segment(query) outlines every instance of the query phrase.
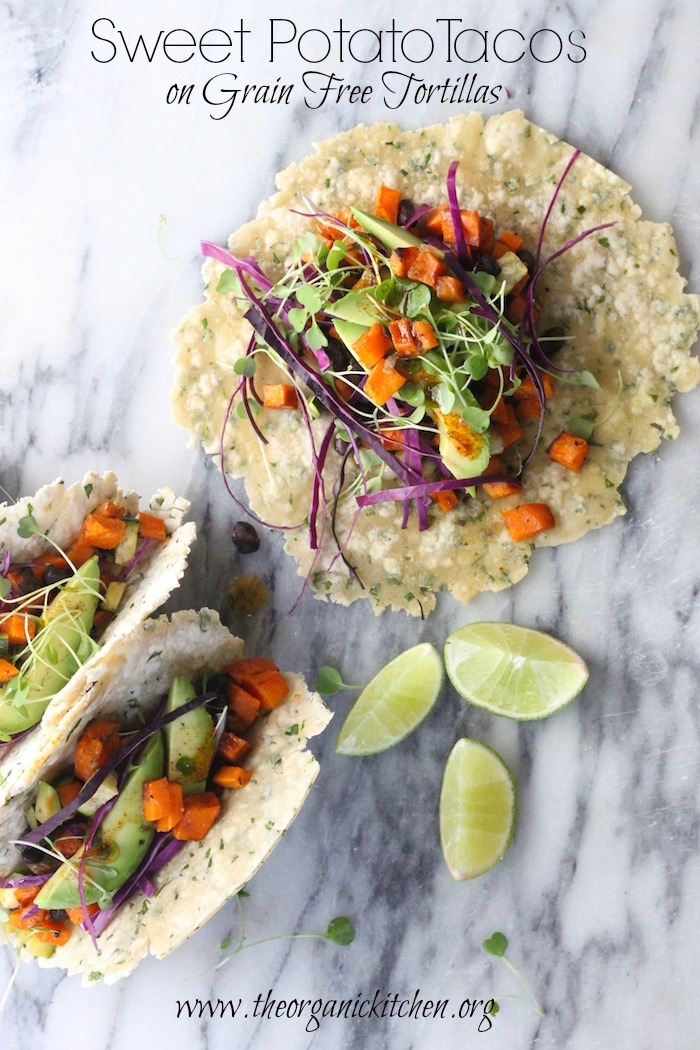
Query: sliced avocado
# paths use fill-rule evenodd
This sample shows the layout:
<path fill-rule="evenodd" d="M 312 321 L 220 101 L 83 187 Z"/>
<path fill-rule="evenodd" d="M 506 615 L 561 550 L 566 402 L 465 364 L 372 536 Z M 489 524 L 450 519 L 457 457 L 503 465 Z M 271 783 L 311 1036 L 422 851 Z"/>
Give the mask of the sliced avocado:
<path fill-rule="evenodd" d="M 324 311 L 334 317 L 362 327 L 367 328 L 380 319 L 376 301 L 365 291 L 351 291 L 341 299 L 327 304 Z"/>
<path fill-rule="evenodd" d="M 167 764 L 167 776 L 170 781 L 180 783 L 184 794 L 192 794 L 204 791 L 209 772 L 216 750 L 216 738 L 214 722 L 203 706 L 191 711 L 164 728 L 168 753 Z M 172 683 L 165 710 L 166 714 L 176 710 L 194 698 L 196 694 L 192 684 L 185 677 L 176 677 Z"/>
<path fill-rule="evenodd" d="M 61 809 L 61 801 L 57 790 L 52 786 L 44 781 L 40 781 L 38 787 L 34 808 L 36 817 L 39 823 L 42 824 Z"/>
<path fill-rule="evenodd" d="M 116 773 L 112 772 L 105 779 L 96 790 L 92 797 L 79 807 L 77 812 L 87 816 L 91 816 L 103 805 L 116 795 L 118 794 L 118 781 Z"/>
<path fill-rule="evenodd" d="M 127 521 L 125 524 L 125 531 L 121 541 L 115 549 L 114 556 L 115 565 L 123 566 L 127 565 L 133 558 L 137 549 L 139 534 L 139 521 Z"/>
<path fill-rule="evenodd" d="M 111 581 L 108 585 L 104 596 L 101 603 L 103 609 L 110 612 L 117 612 L 126 588 L 126 584 L 118 581 Z"/>
<path fill-rule="evenodd" d="M 0 733 L 14 735 L 39 723 L 52 697 L 63 688 L 76 672 L 82 661 L 76 657 L 85 651 L 86 634 L 90 632 L 99 599 L 99 564 L 96 556 L 87 561 L 60 591 L 47 608 L 43 616 L 44 626 L 38 631 L 33 644 L 33 651 L 22 665 L 21 673 L 0 687 Z"/>
<path fill-rule="evenodd" d="M 26 948 L 31 955 L 36 958 L 50 958 L 53 954 L 55 950 L 55 946 L 49 942 L 42 941 L 33 929 L 19 930 L 6 922 L 3 927 L 12 940 L 20 944 L 21 948 Z"/>
<path fill-rule="evenodd" d="M 363 229 L 390 250 L 408 247 L 424 247 L 424 240 L 407 230 L 385 220 L 352 207 L 351 211 L 354 217 Z M 439 252 L 441 258 L 443 253 Z"/>
<path fill-rule="evenodd" d="M 368 329 L 368 326 L 354 323 L 339 319 L 334 322 L 334 327 L 340 339 L 355 357 L 354 345 Z"/>
<path fill-rule="evenodd" d="M 494 285 L 494 289 L 496 293 L 503 291 L 506 295 L 511 291 L 520 280 L 528 274 L 528 270 L 526 265 L 514 252 L 506 252 L 499 258 L 500 274 L 496 279 Z"/>
<path fill-rule="evenodd" d="M 115 804 L 101 824 L 92 848 L 98 851 L 98 856 L 85 864 L 84 894 L 87 903 L 99 902 L 113 895 L 134 872 L 147 852 L 155 833 L 155 824 L 143 819 L 142 790 L 145 782 L 162 777 L 164 771 L 165 755 L 162 732 L 158 731 L 148 740 L 131 770 Z M 35 899 L 37 907 L 49 909 L 62 909 L 80 906 L 77 872 L 83 851 L 82 847 L 68 862 L 62 864 L 42 888 Z"/>
<path fill-rule="evenodd" d="M 11 888 L 0 888 L 0 907 L 8 911 L 18 908 L 20 906 L 16 896 L 15 890 Z M 13 872 L 7 878 L 14 878 L 21 877 L 21 873 Z"/>
<path fill-rule="evenodd" d="M 445 413 L 436 408 L 431 408 L 430 413 L 436 421 L 440 437 L 439 450 L 443 463 L 456 478 L 477 476 L 485 471 L 490 458 L 489 438 L 487 433 L 479 434 L 470 427 L 457 412 Z"/>

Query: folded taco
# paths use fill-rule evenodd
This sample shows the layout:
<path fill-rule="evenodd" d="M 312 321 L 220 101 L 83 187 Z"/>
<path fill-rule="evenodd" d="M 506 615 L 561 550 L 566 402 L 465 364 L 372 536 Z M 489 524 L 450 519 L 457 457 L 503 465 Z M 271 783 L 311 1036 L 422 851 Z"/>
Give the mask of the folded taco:
<path fill-rule="evenodd" d="M 0 508 L 0 804 L 27 783 L 35 757 L 42 749 L 42 741 L 87 687 L 92 661 L 161 606 L 180 581 L 195 534 L 194 523 L 181 523 L 189 503 L 166 488 L 156 493 L 145 507 L 139 507 L 139 496 L 120 490 L 115 475 L 90 473 L 81 482 L 67 487 L 61 480 L 44 487 L 36 494 Z"/>
<path fill-rule="evenodd" d="M 298 674 L 282 674 L 269 658 L 243 658 L 242 643 L 224 628 L 215 612 L 204 610 L 146 622 L 102 654 L 100 672 L 80 701 L 67 710 L 42 754 L 31 785 L 5 805 L 0 816 L 0 903 L 7 913 L 4 927 L 11 944 L 24 955 L 83 976 L 84 984 L 103 978 L 107 984 L 127 975 L 148 953 L 162 958 L 186 939 L 247 882 L 293 820 L 319 768 L 305 746 L 307 739 L 321 731 L 331 716 L 318 696 L 309 692 Z M 186 893 L 187 907 L 177 903 Z"/>
<path fill-rule="evenodd" d="M 228 249 L 204 243 L 206 301 L 188 313 L 175 335 L 178 351 L 173 400 L 176 419 L 234 476 L 243 477 L 254 516 L 285 531 L 286 544 L 317 596 L 346 604 L 365 596 L 377 611 L 390 606 L 417 615 L 430 610 L 441 588 L 465 602 L 482 590 L 500 590 L 523 578 L 535 548 L 567 542 L 625 512 L 618 489 L 631 459 L 679 432 L 670 404 L 674 392 L 692 388 L 700 372 L 690 353 L 700 318 L 700 299 L 685 293 L 672 233 L 668 225 L 643 221 L 624 180 L 514 111 L 484 120 L 474 113 L 418 131 L 403 131 L 391 123 L 352 129 L 316 145 L 316 152 L 278 175 L 279 192 L 260 205 L 257 218 L 230 236 Z"/>

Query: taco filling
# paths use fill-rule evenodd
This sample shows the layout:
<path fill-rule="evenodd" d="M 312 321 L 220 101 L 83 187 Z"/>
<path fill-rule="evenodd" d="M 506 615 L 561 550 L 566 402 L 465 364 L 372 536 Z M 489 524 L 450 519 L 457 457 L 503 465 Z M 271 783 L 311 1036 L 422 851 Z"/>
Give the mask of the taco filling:
<path fill-rule="evenodd" d="M 52 699 L 97 650 L 101 637 L 128 600 L 141 563 L 147 552 L 151 555 L 168 540 L 165 518 L 156 514 L 131 508 L 108 498 L 85 516 L 78 534 L 65 551 L 55 542 L 49 551 L 29 558 L 20 553 L 14 560 L 6 548 L 0 576 L 0 742 L 9 743 L 38 724 Z M 42 534 L 28 504 L 28 514 L 19 520 L 18 535 L 24 538 Z"/>
<path fill-rule="evenodd" d="M 137 893 L 153 897 L 155 876 L 188 843 L 201 842 L 215 826 L 222 810 L 221 795 L 245 787 L 254 773 L 244 765 L 254 746 L 247 737 L 258 717 L 284 701 L 291 688 L 272 660 L 261 658 L 235 659 L 220 675 L 199 677 L 195 684 L 182 674 L 173 679 L 168 694 L 144 725 L 136 729 L 105 718 L 92 718 L 76 741 L 72 766 L 58 771 L 50 781 L 41 780 L 26 812 L 27 828 L 18 843 L 24 859 L 23 868 L 0 880 L 0 905 L 8 911 L 5 929 L 32 954 L 46 958 L 68 942 L 76 925 L 89 934 L 95 947 L 120 908 Z"/>
<path fill-rule="evenodd" d="M 319 549 L 327 515 L 338 555 L 353 575 L 357 574 L 344 553 L 353 528 L 340 540 L 335 527 L 337 504 L 352 497 L 360 509 L 393 500 L 403 505 L 402 528 L 407 528 L 411 506 L 415 503 L 419 531 L 429 528 L 431 500 L 447 513 L 481 486 L 493 500 L 521 492 L 523 474 L 541 435 L 548 400 L 556 395 L 555 379 L 597 387 L 591 372 L 558 367 L 555 359 L 567 336 L 559 324 L 540 331 L 537 285 L 550 262 L 577 243 L 615 223 L 592 227 L 546 258 L 541 251 L 546 225 L 563 181 L 579 153 L 574 154 L 555 189 L 536 244 L 528 245 L 511 229 L 499 229 L 490 217 L 460 207 L 456 186 L 457 161 L 448 170 L 445 201 L 442 205 L 415 204 L 394 188 L 379 185 L 372 214 L 353 206 L 333 215 L 314 208 L 305 216 L 316 219 L 316 230 L 296 239 L 292 264 L 274 284 L 252 258 L 238 258 L 210 243 L 203 244 L 203 253 L 231 267 L 220 276 L 217 291 L 232 292 L 247 307 L 246 318 L 254 329 L 245 358 L 234 366 L 240 378 L 228 411 L 238 402 L 262 444 L 267 442 L 259 408 L 298 411 L 308 426 L 314 475 L 308 518 L 310 549 Z M 554 527 L 554 515 L 547 503 L 521 503 L 502 515 L 513 540 L 522 541 Z M 585 463 L 589 446 L 580 424 L 576 432 L 562 431 L 548 451 L 551 459 L 577 473 Z M 256 361 L 263 354 L 287 371 L 289 383 L 255 385 Z M 330 499 L 325 495 L 323 473 L 331 443 L 341 459 Z M 310 421 L 321 416 L 327 426 L 317 445 Z M 537 424 L 526 437 L 524 425 L 533 420 Z M 353 477 L 347 478 L 348 460 L 354 464 Z"/>

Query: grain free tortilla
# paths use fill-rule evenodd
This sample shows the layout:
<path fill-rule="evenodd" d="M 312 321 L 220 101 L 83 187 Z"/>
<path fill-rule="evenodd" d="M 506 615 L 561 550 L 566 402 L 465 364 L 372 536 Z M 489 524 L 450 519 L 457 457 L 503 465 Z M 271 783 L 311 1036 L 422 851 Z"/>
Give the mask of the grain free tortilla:
<path fill-rule="evenodd" d="M 223 792 L 221 813 L 210 833 L 201 842 L 189 842 L 153 879 L 155 892 L 149 899 L 139 892 L 122 907 L 99 939 L 99 954 L 84 931 L 76 926 L 65 946 L 59 947 L 49 959 L 38 959 L 39 965 L 65 968 L 69 974 L 82 973 L 84 985 L 102 979 L 109 984 L 127 975 L 149 954 L 162 958 L 189 937 L 253 876 L 296 816 L 318 772 L 318 762 L 305 748 L 307 740 L 323 730 L 332 716 L 319 697 L 309 692 L 300 674 L 286 674 L 291 691 L 284 701 L 256 724 L 247 736 L 252 748 L 245 765 L 254 774 L 243 790 Z M 22 860 L 10 841 L 20 837 L 26 826 L 24 811 L 32 801 L 39 779 L 49 780 L 63 768 L 70 766 L 81 726 L 96 717 L 139 723 L 139 715 L 151 714 L 178 674 L 194 678 L 206 668 L 217 671 L 242 655 L 243 644 L 222 625 L 216 612 L 206 610 L 175 613 L 171 619 L 149 620 L 103 653 L 81 702 L 69 709 L 34 763 L 32 784 L 0 811 L 0 875 L 8 875 Z"/>
<path fill-rule="evenodd" d="M 190 549 L 196 535 L 195 523 L 182 521 L 190 502 L 175 495 L 171 489 L 165 488 L 155 493 L 148 504 L 147 511 L 164 519 L 168 540 L 146 550 L 130 574 L 119 611 L 100 637 L 101 650 L 78 670 L 68 683 L 52 699 L 37 727 L 0 754 L 0 805 L 30 782 L 32 768 L 46 740 L 52 740 L 57 725 L 71 706 L 79 702 L 89 685 L 92 665 L 117 640 L 129 634 L 164 603 L 178 584 L 185 570 Z M 114 473 L 98 474 L 91 471 L 78 483 L 68 486 L 61 480 L 46 485 L 33 496 L 20 498 L 14 505 L 0 505 L 0 560 L 8 551 L 13 564 L 31 560 L 45 553 L 55 553 L 55 549 L 43 536 L 35 534 L 25 538 L 19 535 L 18 528 L 21 519 L 31 513 L 40 533 L 45 533 L 63 550 L 69 548 L 78 535 L 85 517 L 104 501 L 112 500 L 126 507 L 129 513 L 138 514 L 140 497 L 134 492 L 122 493 Z"/>
<path fill-rule="evenodd" d="M 689 391 L 699 381 L 698 361 L 689 356 L 700 318 L 700 299 L 685 294 L 670 226 L 642 220 L 623 179 L 581 154 L 565 180 L 547 227 L 544 250 L 547 255 L 588 228 L 615 221 L 615 226 L 578 244 L 549 266 L 537 287 L 543 314 L 541 328 L 563 324 L 571 338 L 556 360 L 563 368 L 588 369 L 600 382 L 601 391 L 560 381 L 548 408 L 541 442 L 526 471 L 522 494 L 495 501 L 480 491 L 447 515 L 435 508 L 429 530 L 419 533 L 415 517 L 401 530 L 402 505 L 386 502 L 362 511 L 345 551 L 365 587 L 361 589 L 337 558 L 329 540 L 314 562 L 306 527 L 287 533 L 286 546 L 320 597 L 347 604 L 362 596 L 370 599 L 377 611 L 390 606 L 416 615 L 434 608 L 435 592 L 447 587 L 463 602 L 482 590 L 501 590 L 525 576 L 533 548 L 571 541 L 626 512 L 618 490 L 631 459 L 679 433 L 669 400 L 675 391 Z M 316 153 L 278 175 L 279 192 L 261 204 L 257 217 L 230 237 L 229 248 L 237 257 L 253 256 L 273 280 L 281 276 L 295 238 L 313 223 L 295 213 L 303 193 L 328 212 L 350 205 L 371 209 L 379 185 L 394 186 L 416 203 L 440 204 L 445 198 L 445 177 L 451 161 L 459 160 L 458 183 L 461 205 L 494 219 L 498 228 L 516 229 L 533 250 L 556 185 L 573 149 L 514 111 L 486 121 L 474 113 L 423 130 L 403 132 L 390 123 L 356 128 L 316 145 Z M 245 350 L 251 330 L 232 297 L 215 291 L 222 266 L 210 260 L 205 264 L 206 300 L 185 317 L 174 337 L 179 347 L 173 399 L 175 419 L 216 458 L 228 404 L 237 380 L 232 364 Z M 251 507 L 263 519 L 286 527 L 303 521 L 308 513 L 313 476 L 304 424 L 298 413 L 262 410 L 259 420 L 270 443 L 263 449 L 246 420 L 231 412 L 223 440 L 225 468 L 233 477 L 244 477 Z M 595 423 L 592 447 L 584 469 L 577 475 L 548 459 L 546 448 L 571 420 L 582 418 Z M 557 526 L 527 542 L 511 541 L 501 511 L 522 502 L 547 502 Z M 356 510 L 348 499 L 338 509 L 338 532 L 347 532 Z M 338 469 L 338 457 L 331 451 L 327 467 L 330 487 Z M 269 381 L 276 369 L 267 363 L 260 367 L 260 382 Z M 326 423 L 314 423 L 319 440 Z"/>

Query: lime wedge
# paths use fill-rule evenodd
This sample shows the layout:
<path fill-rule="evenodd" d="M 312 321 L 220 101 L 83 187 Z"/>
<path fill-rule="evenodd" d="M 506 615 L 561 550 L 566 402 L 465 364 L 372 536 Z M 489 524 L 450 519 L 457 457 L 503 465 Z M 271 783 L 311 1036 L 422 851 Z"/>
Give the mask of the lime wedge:
<path fill-rule="evenodd" d="M 457 880 L 470 879 L 485 873 L 501 860 L 512 842 L 517 810 L 516 791 L 512 775 L 499 755 L 486 745 L 464 737 L 456 743 L 447 760 L 440 798 L 440 832 L 443 855 L 450 874 Z"/>
<path fill-rule="evenodd" d="M 449 679 L 461 696 L 473 704 L 495 714 L 519 720 L 541 719 L 565 706 L 581 691 L 588 678 L 588 670 L 583 660 L 568 646 L 544 633 L 510 624 L 494 622 L 482 622 L 465 625 L 449 636 L 445 645 L 445 662 Z"/>
<path fill-rule="evenodd" d="M 385 750 L 404 739 L 425 718 L 436 702 L 442 689 L 444 673 L 441 659 L 435 648 L 430 643 L 422 643 L 402 653 L 382 668 L 364 689 L 348 714 L 337 738 L 335 751 L 345 755 L 369 755 Z"/>

